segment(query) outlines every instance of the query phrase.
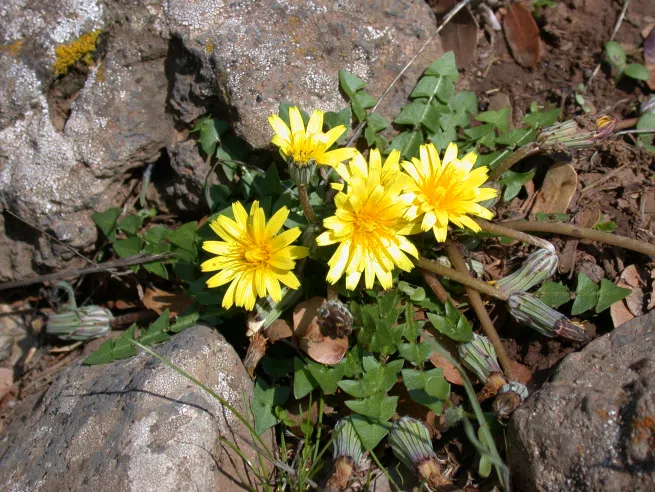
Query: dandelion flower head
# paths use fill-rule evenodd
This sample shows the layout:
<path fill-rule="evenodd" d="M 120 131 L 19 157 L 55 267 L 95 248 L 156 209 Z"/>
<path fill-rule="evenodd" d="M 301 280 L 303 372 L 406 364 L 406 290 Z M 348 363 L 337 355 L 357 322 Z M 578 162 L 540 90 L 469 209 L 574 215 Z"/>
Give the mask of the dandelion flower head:
<path fill-rule="evenodd" d="M 234 219 L 221 215 L 209 225 L 223 241 L 205 241 L 202 246 L 205 251 L 218 255 L 202 263 L 201 268 L 203 272 L 219 271 L 206 282 L 209 288 L 217 287 L 230 283 L 223 299 L 222 306 L 228 310 L 233 304 L 251 311 L 254 307 L 257 297 L 263 298 L 269 295 L 276 302 L 281 300 L 282 296 L 280 282 L 292 289 L 296 289 L 301 285 L 294 273 L 295 261 L 309 255 L 306 247 L 292 245 L 302 231 L 297 227 L 279 233 L 289 214 L 289 210 L 285 206 L 278 210 L 267 223 L 263 209 L 259 207 L 259 203 L 254 201 L 248 214 L 242 204 L 236 201 L 232 205 Z"/>
<path fill-rule="evenodd" d="M 492 212 L 477 203 L 497 196 L 497 191 L 492 188 L 480 188 L 488 179 L 488 167 L 480 167 L 472 169 L 478 156 L 472 151 L 461 159 L 457 159 L 458 149 L 455 143 L 449 143 L 442 162 L 434 145 L 430 144 L 420 146 L 420 158 L 413 158 L 410 162 L 406 161 L 401 164 L 409 177 L 405 190 L 413 196 L 412 202 L 406 213 L 407 220 L 421 220 L 421 230 L 426 231 L 432 229 L 437 240 L 442 243 L 446 239 L 449 221 L 461 228 L 465 227 L 477 232 L 481 228 L 469 215 L 490 219 L 494 216 Z"/>
<path fill-rule="evenodd" d="M 396 267 L 409 272 L 414 266 L 408 254 L 418 259 L 418 249 L 404 236 L 419 230 L 403 217 L 410 197 L 402 194 L 404 183 L 399 164 L 400 153 L 393 151 L 382 166 L 379 150 L 371 150 L 368 165 L 362 157 L 351 160 L 349 168 L 341 167 L 337 169 L 346 182 L 345 191 L 341 191 L 335 196 L 336 214 L 324 220 L 323 225 L 327 230 L 316 239 L 318 246 L 339 245 L 329 261 L 328 281 L 334 285 L 345 273 L 347 289 L 354 290 L 364 272 L 366 288 L 372 289 L 376 276 L 384 289 L 392 288 L 392 272 Z"/>

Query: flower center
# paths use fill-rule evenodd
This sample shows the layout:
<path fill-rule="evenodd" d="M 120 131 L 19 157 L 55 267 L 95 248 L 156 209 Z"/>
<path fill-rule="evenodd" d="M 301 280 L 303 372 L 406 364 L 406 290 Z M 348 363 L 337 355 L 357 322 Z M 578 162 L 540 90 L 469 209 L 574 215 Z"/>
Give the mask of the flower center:
<path fill-rule="evenodd" d="M 246 250 L 244 254 L 245 259 L 250 263 L 254 264 L 258 264 L 267 263 L 269 259 L 270 255 L 268 250 L 266 246 L 253 245 Z"/>

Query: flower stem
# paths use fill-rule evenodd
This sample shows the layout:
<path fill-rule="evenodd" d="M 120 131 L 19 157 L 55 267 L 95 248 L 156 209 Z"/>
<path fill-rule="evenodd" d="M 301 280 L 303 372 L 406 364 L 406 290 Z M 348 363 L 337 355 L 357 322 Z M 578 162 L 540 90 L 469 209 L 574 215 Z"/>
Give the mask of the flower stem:
<path fill-rule="evenodd" d="M 511 222 L 504 222 L 502 226 L 518 231 L 541 232 L 570 236 L 575 238 L 596 241 L 620 247 L 655 257 L 655 246 L 642 241 L 614 234 L 557 222 L 515 221 Z"/>
<path fill-rule="evenodd" d="M 504 236 L 541 248 L 547 249 L 553 252 L 555 251 L 553 244 L 543 239 L 514 229 L 500 224 L 490 222 L 484 219 L 474 218 L 475 222 L 484 230 L 493 234 L 496 234 Z"/>
<path fill-rule="evenodd" d="M 436 275 L 428 270 L 422 268 L 421 271 L 422 276 L 437 298 L 443 305 L 451 298 L 446 291 Z"/>
<path fill-rule="evenodd" d="M 508 157 L 508 158 L 501 162 L 499 166 L 492 170 L 489 174 L 489 181 L 495 181 L 508 169 L 515 164 L 529 156 L 539 152 L 540 149 L 536 143 L 532 142 L 521 147 Z"/>
<path fill-rule="evenodd" d="M 312 224 L 318 222 L 318 219 L 310 203 L 306 185 L 302 184 L 298 184 L 298 190 L 300 203 L 304 214 L 308 221 Z"/>
<path fill-rule="evenodd" d="M 444 266 L 437 262 L 421 257 L 417 263 L 420 268 L 441 276 L 446 277 L 463 285 L 474 289 L 485 294 L 496 298 L 503 301 L 507 301 L 509 297 L 505 293 L 494 287 L 484 282 L 471 277 L 467 272 L 463 273 L 448 267 Z"/>
<path fill-rule="evenodd" d="M 467 295 L 479 319 L 484 332 L 494 346 L 499 362 L 506 376 L 510 381 L 514 379 L 511 363 L 498 334 L 477 290 L 472 287 L 465 286 Z M 449 240 L 446 244 L 446 250 L 450 260 L 458 272 L 467 276 L 471 276 L 458 246 Z"/>

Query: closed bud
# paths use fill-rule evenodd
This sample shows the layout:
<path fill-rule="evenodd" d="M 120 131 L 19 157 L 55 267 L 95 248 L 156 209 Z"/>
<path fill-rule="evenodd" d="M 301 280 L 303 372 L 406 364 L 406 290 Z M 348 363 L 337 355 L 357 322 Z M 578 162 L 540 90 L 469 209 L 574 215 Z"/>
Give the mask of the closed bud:
<path fill-rule="evenodd" d="M 303 185 L 308 186 L 315 172 L 317 165 L 315 160 L 311 159 L 305 163 L 298 163 L 291 157 L 288 158 L 288 170 L 292 181 L 297 185 Z"/>
<path fill-rule="evenodd" d="M 617 120 L 609 115 L 592 116 L 588 115 L 584 115 L 552 126 L 544 129 L 537 137 L 537 143 L 541 149 L 555 149 L 559 148 L 570 149 L 577 149 L 591 146 L 610 135 L 616 126 Z"/>
<path fill-rule="evenodd" d="M 495 373 L 502 373 L 494 348 L 488 338 L 482 335 L 474 334 L 474 339 L 469 342 L 460 344 L 458 349 L 460 358 L 464 366 L 476 375 L 482 383 L 486 383 L 490 376 Z"/>
<path fill-rule="evenodd" d="M 389 433 L 389 439 L 394 455 L 410 470 L 418 474 L 420 480 L 426 480 L 429 487 L 438 488 L 450 485 L 450 481 L 442 475 L 437 456 L 433 449 L 432 444 L 428 430 L 423 423 L 410 417 L 404 417 L 394 423 Z"/>
<path fill-rule="evenodd" d="M 105 335 L 110 331 L 113 317 L 112 313 L 108 309 L 95 305 L 91 305 L 80 308 L 67 309 L 49 316 L 46 326 L 46 333 L 54 335 L 63 340 L 88 340 Z"/>
<path fill-rule="evenodd" d="M 319 310 L 317 318 L 317 322 L 323 335 L 332 338 L 342 338 L 350 335 L 352 331 L 353 319 L 352 315 L 345 305 L 338 300 L 330 300 L 323 304 Z"/>
<path fill-rule="evenodd" d="M 510 295 L 508 302 L 509 311 L 516 320 L 526 325 L 544 335 L 551 338 L 556 336 L 570 340 L 586 342 L 589 338 L 581 324 L 570 321 L 566 316 L 547 305 L 538 298 L 533 295 L 522 292 Z"/>
<path fill-rule="evenodd" d="M 556 272 L 558 264 L 558 257 L 555 252 L 548 249 L 540 249 L 529 255 L 520 268 L 511 274 L 497 281 L 493 286 L 509 295 L 518 292 L 526 292 L 532 288 L 540 284 L 550 277 Z"/>
<path fill-rule="evenodd" d="M 507 419 L 525 400 L 528 396 L 528 391 L 525 385 L 517 381 L 513 381 L 501 387 L 493 403 L 492 408 L 495 415 L 500 419 Z"/>
<path fill-rule="evenodd" d="M 358 468 L 362 462 L 365 449 L 353 425 L 350 417 L 345 417 L 340 420 L 334 428 L 333 441 L 333 448 L 334 470 L 332 475 L 328 481 L 326 487 L 326 492 L 340 491 L 346 489 L 351 476 L 354 470 Z"/>

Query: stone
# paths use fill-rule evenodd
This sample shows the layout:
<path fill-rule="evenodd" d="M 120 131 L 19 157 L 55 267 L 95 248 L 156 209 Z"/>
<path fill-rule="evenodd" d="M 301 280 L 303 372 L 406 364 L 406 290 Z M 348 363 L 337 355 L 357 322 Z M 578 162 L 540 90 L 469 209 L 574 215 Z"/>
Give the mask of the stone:
<path fill-rule="evenodd" d="M 40 234 L 35 228 L 45 231 L 72 248 L 90 251 L 97 238 L 96 228 L 91 219 L 92 213 L 117 205 L 124 199 L 123 183 L 134 169 L 159 158 L 169 141 L 174 121 L 166 112 L 167 83 L 165 70 L 168 42 L 152 24 L 158 18 L 144 5 L 122 6 L 112 3 L 107 6 L 97 0 L 60 0 L 39 3 L 27 9 L 21 0 L 4 2 L 0 10 L 0 176 L 0 210 L 9 211 L 35 227 L 29 228 L 20 220 L 6 214 L 0 228 L 3 246 L 0 250 L 0 280 L 9 280 L 43 267 L 60 268 L 75 256 L 70 249 Z M 82 64 L 64 76 L 56 77 L 53 70 L 56 46 L 73 42 L 82 35 L 102 29 L 97 63 L 89 67 Z"/>
<path fill-rule="evenodd" d="M 408 0 L 363 0 L 306 2 L 302 0 L 264 0 L 256 2 L 218 2 L 214 0 L 198 0 L 191 6 L 187 0 L 169 0 L 166 4 L 165 16 L 180 54 L 171 68 L 174 72 L 170 103 L 180 121 L 189 123 L 206 112 L 213 101 L 219 117 L 229 117 L 237 134 L 256 149 L 268 149 L 272 134 L 267 118 L 272 113 L 277 113 L 281 101 L 296 104 L 307 110 L 339 111 L 348 105 L 338 90 L 338 70 L 345 69 L 366 81 L 368 91 L 377 98 L 436 29 L 435 17 L 427 3 Z M 443 53 L 438 38 L 433 40 L 386 97 L 378 112 L 390 119 L 397 115 L 424 69 Z"/>
<path fill-rule="evenodd" d="M 596 339 L 579 352 L 568 355 L 557 368 L 551 381 L 531 396 L 513 415 L 510 421 L 508 435 L 508 461 L 516 490 L 563 491 L 622 491 L 626 490 L 643 491 L 655 489 L 655 310 L 622 325 L 610 333 Z"/>
<path fill-rule="evenodd" d="M 10 423 L 0 442 L 0 490 L 51 491 L 55 490 L 170 491 L 232 491 L 248 489 L 241 478 L 256 489 L 254 478 L 237 454 L 219 440 L 223 437 L 232 442 L 253 463 L 258 462 L 253 440 L 246 427 L 214 398 L 162 363 L 144 352 L 135 357 L 100 366 L 84 366 L 78 361 L 69 366 L 48 390 L 35 408 L 16 409 L 16 414 L 24 417 Z M 253 395 L 253 384 L 234 349 L 217 331 L 205 326 L 197 326 L 188 329 L 154 348 L 159 354 L 197 378 L 245 415 L 244 406 Z M 261 437 L 270 449 L 275 449 L 270 429 Z"/>

